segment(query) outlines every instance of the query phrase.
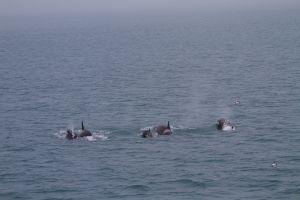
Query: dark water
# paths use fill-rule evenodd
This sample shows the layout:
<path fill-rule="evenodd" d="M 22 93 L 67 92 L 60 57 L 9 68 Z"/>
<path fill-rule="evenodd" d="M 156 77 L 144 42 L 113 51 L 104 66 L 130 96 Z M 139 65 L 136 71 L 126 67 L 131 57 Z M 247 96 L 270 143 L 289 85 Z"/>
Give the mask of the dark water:
<path fill-rule="evenodd" d="M 185 199 L 300 199 L 300 80 L 300 14 L 296 12 L 281 13 L 231 14 L 198 16 L 182 18 L 105 18 L 97 17 L 53 20 L 43 24 L 36 20 L 18 24 L 4 23 L 0 31 L 0 123 L 1 127 L 0 146 L 0 199 Z M 144 139 L 138 135 L 143 128 L 169 121 L 175 129 L 175 135 Z M 61 136 L 66 128 L 80 128 L 81 119 L 85 121 L 85 126 L 95 133 L 93 138 L 68 141 Z M 227 117 L 238 127 L 235 132 L 220 132 L 215 129 L 214 124 L 219 117 Z M 238 99 L 241 104 L 233 104 Z"/>

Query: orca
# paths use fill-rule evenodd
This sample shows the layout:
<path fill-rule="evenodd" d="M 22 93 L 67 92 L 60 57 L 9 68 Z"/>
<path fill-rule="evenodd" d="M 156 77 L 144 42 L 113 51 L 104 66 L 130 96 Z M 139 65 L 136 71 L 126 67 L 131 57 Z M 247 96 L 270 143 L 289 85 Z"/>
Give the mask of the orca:
<path fill-rule="evenodd" d="M 219 131 L 220 130 L 226 131 L 235 130 L 235 128 L 232 123 L 228 120 L 223 118 L 221 118 L 217 121 L 216 126 L 216 127 Z"/>
<path fill-rule="evenodd" d="M 69 129 L 67 129 L 66 138 L 70 140 L 72 139 L 76 139 L 77 138 L 77 134 L 73 131 Z"/>
<path fill-rule="evenodd" d="M 167 126 L 165 125 L 161 125 L 154 127 L 154 131 L 157 132 L 158 135 L 171 135 L 173 133 L 171 129 L 169 121 L 168 120 Z"/>
<path fill-rule="evenodd" d="M 275 161 L 270 165 L 273 167 L 277 167 L 278 163 L 279 162 Z"/>
<path fill-rule="evenodd" d="M 83 137 L 92 136 L 92 133 L 88 130 L 85 129 L 83 124 L 83 120 L 82 122 L 81 126 L 82 125 L 81 129 L 79 133 L 77 133 L 74 131 L 70 129 L 67 129 L 66 134 L 66 139 L 70 139 L 69 140 L 78 138 L 79 137 Z"/>
<path fill-rule="evenodd" d="M 83 124 L 83 120 L 81 124 L 82 125 L 81 130 L 81 131 L 78 135 L 78 137 L 83 137 L 92 136 L 92 133 L 88 130 L 85 129 Z"/>
<path fill-rule="evenodd" d="M 143 131 L 141 137 L 145 138 L 152 137 L 153 137 L 153 135 L 150 128 L 148 129 Z"/>

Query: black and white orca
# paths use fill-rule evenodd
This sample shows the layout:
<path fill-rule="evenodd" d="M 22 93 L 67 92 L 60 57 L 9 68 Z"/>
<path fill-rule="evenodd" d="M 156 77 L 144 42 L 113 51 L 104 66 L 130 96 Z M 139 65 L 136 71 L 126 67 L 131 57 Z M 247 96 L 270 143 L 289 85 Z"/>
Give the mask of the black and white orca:
<path fill-rule="evenodd" d="M 70 140 L 72 139 L 76 139 L 77 138 L 77 134 L 72 130 L 71 129 L 67 129 L 66 134 L 66 138 Z"/>
<path fill-rule="evenodd" d="M 72 140 L 70 139 L 75 139 L 79 137 L 83 137 L 92 136 L 92 133 L 88 130 L 85 129 L 83 124 L 83 120 L 82 122 L 81 126 L 82 125 L 81 129 L 79 133 L 77 133 L 74 131 L 70 129 L 67 129 L 66 134 L 65 138 L 66 136 L 66 138 Z"/>
<path fill-rule="evenodd" d="M 223 118 L 222 118 L 218 120 L 216 124 L 216 128 L 219 130 L 228 131 L 235 130 L 235 128 L 232 123 L 228 120 Z"/>
<path fill-rule="evenodd" d="M 82 122 L 81 126 L 82 124 L 81 131 L 78 135 L 78 137 L 83 137 L 92 136 L 92 133 L 88 130 L 85 129 L 83 124 L 83 120 Z"/>
<path fill-rule="evenodd" d="M 156 126 L 152 129 L 159 135 L 171 135 L 173 132 L 170 126 L 169 120 L 167 124 L 168 125 L 162 125 Z"/>
<path fill-rule="evenodd" d="M 149 128 L 149 129 L 143 131 L 141 135 L 141 137 L 146 138 L 152 137 L 156 137 L 158 135 L 171 135 L 173 132 L 170 126 L 169 120 L 167 124 L 168 125 L 162 125 L 154 126 L 153 128 Z"/>
<path fill-rule="evenodd" d="M 146 138 L 153 137 L 154 136 L 153 133 L 152 133 L 150 128 L 148 129 L 143 131 L 141 137 Z"/>

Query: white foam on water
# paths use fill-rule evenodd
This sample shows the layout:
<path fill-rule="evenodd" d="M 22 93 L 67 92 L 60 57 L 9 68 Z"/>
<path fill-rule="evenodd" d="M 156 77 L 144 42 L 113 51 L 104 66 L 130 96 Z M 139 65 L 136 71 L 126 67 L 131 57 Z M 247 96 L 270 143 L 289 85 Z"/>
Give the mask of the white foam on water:
<path fill-rule="evenodd" d="M 153 134 L 152 132 L 153 137 L 157 137 L 158 135 L 158 133 L 154 131 Z"/>
<path fill-rule="evenodd" d="M 95 136 L 88 136 L 85 138 L 89 141 L 98 141 L 93 137 Z"/>
<path fill-rule="evenodd" d="M 103 141 L 109 140 L 108 134 L 109 136 L 110 132 L 109 131 L 101 130 L 91 133 L 94 135 L 88 137 L 94 137 L 91 139 L 87 139 L 90 141 L 97 141 L 95 140 L 99 139 Z"/>
<path fill-rule="evenodd" d="M 55 136 L 59 138 L 65 138 L 66 132 L 65 130 L 61 130 L 58 132 L 54 133 Z"/>
<path fill-rule="evenodd" d="M 234 103 L 235 105 L 239 105 L 240 103 L 240 101 L 239 100 L 235 100 Z"/>
<path fill-rule="evenodd" d="M 224 125 L 226 126 L 223 126 L 222 130 L 225 131 L 234 131 L 235 129 L 235 127 L 234 126 L 230 126 Z"/>

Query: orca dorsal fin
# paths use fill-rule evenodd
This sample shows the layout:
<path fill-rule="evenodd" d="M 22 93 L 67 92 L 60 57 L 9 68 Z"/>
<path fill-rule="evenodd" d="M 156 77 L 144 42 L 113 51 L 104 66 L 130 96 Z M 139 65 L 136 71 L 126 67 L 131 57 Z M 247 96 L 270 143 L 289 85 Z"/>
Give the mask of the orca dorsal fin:
<path fill-rule="evenodd" d="M 167 128 L 170 129 L 170 124 L 168 120 Z"/>
<path fill-rule="evenodd" d="M 82 126 L 82 130 L 84 130 L 83 120 L 81 124 Z"/>

